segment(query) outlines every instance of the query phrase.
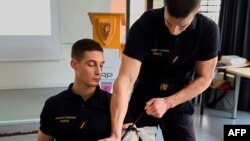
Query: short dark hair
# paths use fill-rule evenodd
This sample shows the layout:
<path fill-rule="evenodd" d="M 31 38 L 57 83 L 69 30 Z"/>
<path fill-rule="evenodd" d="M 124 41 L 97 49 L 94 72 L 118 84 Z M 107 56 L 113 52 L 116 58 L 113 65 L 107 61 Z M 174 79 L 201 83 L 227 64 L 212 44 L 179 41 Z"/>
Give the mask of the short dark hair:
<path fill-rule="evenodd" d="M 99 43 L 92 39 L 86 39 L 88 38 L 79 40 L 73 44 L 71 54 L 71 58 L 74 58 L 78 60 L 79 61 L 84 57 L 84 53 L 87 51 L 98 51 L 103 52 L 103 49 Z"/>
<path fill-rule="evenodd" d="M 164 0 L 164 5 L 167 10 L 168 13 L 172 16 L 176 18 L 182 18 L 187 16 L 194 10 L 195 10 L 200 3 L 200 0 Z"/>

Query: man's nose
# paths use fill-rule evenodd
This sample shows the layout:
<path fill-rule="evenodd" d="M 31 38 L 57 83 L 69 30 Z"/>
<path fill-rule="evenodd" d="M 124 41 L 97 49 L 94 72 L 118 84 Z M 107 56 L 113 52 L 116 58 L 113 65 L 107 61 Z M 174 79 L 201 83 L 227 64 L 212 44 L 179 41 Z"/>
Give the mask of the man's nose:
<path fill-rule="evenodd" d="M 102 68 L 98 66 L 97 68 L 96 66 L 96 74 L 100 75 L 102 72 Z"/>
<path fill-rule="evenodd" d="M 173 26 L 169 29 L 171 34 L 174 35 L 179 35 L 181 33 L 180 28 L 179 26 Z"/>

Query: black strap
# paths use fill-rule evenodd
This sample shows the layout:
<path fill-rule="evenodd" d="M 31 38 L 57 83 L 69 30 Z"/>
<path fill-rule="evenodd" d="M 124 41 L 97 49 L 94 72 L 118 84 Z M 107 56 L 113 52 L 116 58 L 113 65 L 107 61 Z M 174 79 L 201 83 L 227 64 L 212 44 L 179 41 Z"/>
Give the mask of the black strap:
<path fill-rule="evenodd" d="M 144 114 L 145 112 L 145 110 L 144 110 L 135 121 L 135 123 L 134 121 L 132 125 L 129 125 L 121 139 L 122 141 L 123 139 L 127 134 L 128 132 L 132 130 L 133 131 L 138 132 L 138 131 L 134 126 L 140 119 Z"/>

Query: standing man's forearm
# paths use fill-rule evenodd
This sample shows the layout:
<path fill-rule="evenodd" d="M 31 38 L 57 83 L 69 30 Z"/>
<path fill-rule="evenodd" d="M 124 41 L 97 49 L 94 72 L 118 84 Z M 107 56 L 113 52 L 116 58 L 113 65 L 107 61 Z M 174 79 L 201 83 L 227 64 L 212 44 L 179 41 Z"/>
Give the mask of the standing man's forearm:
<path fill-rule="evenodd" d="M 211 83 L 213 79 L 214 72 L 217 62 L 217 57 L 216 57 L 206 61 L 199 61 L 197 64 L 196 72 L 197 78 L 186 87 L 174 95 L 170 96 L 171 101 L 175 101 L 172 107 L 174 107 L 179 104 L 191 99 L 197 96 L 207 89 Z"/>

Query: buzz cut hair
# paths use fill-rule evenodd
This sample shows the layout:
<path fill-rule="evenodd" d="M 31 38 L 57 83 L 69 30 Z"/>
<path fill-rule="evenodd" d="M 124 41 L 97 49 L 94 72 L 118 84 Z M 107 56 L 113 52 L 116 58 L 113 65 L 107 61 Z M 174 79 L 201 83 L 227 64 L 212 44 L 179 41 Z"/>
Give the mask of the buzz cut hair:
<path fill-rule="evenodd" d="M 200 0 L 164 0 L 164 6 L 169 14 L 174 17 L 177 18 L 182 18 L 186 17 L 200 5 Z"/>
<path fill-rule="evenodd" d="M 92 39 L 84 38 L 86 39 L 82 39 L 75 42 L 72 47 L 71 54 L 71 58 L 74 58 L 79 61 L 84 58 L 84 53 L 88 51 L 98 51 L 103 52 L 103 49 L 100 44 L 96 41 Z"/>

